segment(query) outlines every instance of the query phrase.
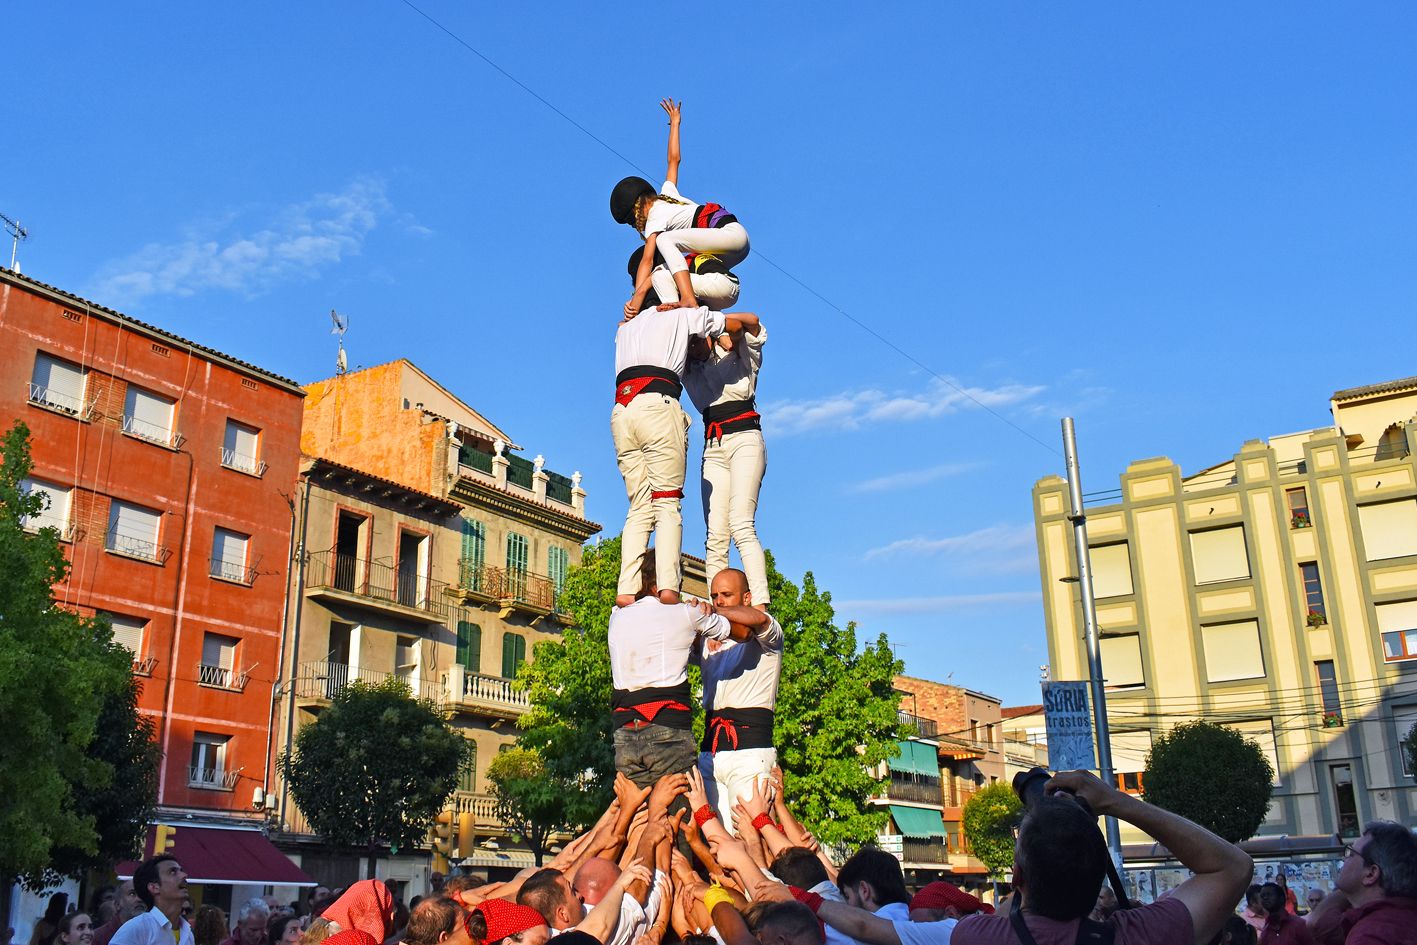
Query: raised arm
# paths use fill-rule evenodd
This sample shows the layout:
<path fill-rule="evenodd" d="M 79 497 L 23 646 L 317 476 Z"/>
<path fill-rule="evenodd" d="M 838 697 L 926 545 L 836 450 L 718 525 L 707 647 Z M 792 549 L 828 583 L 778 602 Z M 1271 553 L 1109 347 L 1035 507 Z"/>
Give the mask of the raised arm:
<path fill-rule="evenodd" d="M 670 97 L 660 100 L 660 107 L 667 113 L 669 120 L 669 135 L 668 139 L 666 180 L 677 187 L 679 166 L 681 157 L 680 144 L 681 103 L 676 103 Z"/>
<path fill-rule="evenodd" d="M 627 888 L 638 883 L 647 883 L 652 881 L 650 868 L 637 860 L 625 868 L 605 894 L 601 902 L 594 907 L 586 918 L 575 928 L 592 936 L 604 944 L 615 931 L 620 917 L 622 898 Z"/>
<path fill-rule="evenodd" d="M 761 328 L 761 324 L 757 315 L 753 313 L 743 312 L 737 312 L 727 315 L 739 323 L 740 328 L 738 329 L 754 337 L 758 335 Z"/>

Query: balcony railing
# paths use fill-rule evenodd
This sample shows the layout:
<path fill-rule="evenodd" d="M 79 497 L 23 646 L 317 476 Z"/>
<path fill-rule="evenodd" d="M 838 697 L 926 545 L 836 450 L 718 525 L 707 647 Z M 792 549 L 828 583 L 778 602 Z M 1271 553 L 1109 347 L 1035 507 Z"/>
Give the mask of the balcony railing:
<path fill-rule="evenodd" d="M 938 726 L 935 720 L 922 717 L 903 711 L 898 711 L 899 722 L 913 727 L 919 738 L 935 738 L 938 733 Z"/>
<path fill-rule="evenodd" d="M 460 589 L 463 593 L 543 612 L 561 612 L 555 583 L 551 578 L 518 569 L 506 569 L 464 561 L 460 568 Z"/>
<path fill-rule="evenodd" d="M 893 778 L 889 782 L 886 795 L 892 799 L 937 805 L 942 805 L 942 797 L 940 781 L 922 781 L 900 780 Z"/>
<path fill-rule="evenodd" d="M 295 683 L 297 696 L 306 698 L 331 699 L 353 681 L 376 684 L 388 678 L 391 673 L 352 668 L 348 664 L 328 661 L 304 661 L 299 664 Z"/>
<path fill-rule="evenodd" d="M 253 457 L 222 447 L 221 452 L 221 465 L 242 472 L 259 477 L 269 468 L 265 462 Z"/>
<path fill-rule="evenodd" d="M 947 864 L 949 860 L 949 851 L 943 838 L 931 839 L 920 839 L 904 838 L 903 844 L 902 858 L 904 862 L 911 863 Z"/>
<path fill-rule="evenodd" d="M 126 415 L 123 418 L 123 432 L 130 435 L 153 443 L 161 446 L 177 449 L 181 447 L 186 440 L 181 434 L 167 427 L 145 421 L 134 416 Z"/>
<path fill-rule="evenodd" d="M 135 656 L 132 662 L 132 671 L 135 676 L 151 677 L 156 665 L 157 661 L 156 657 L 152 656 L 140 657 Z"/>
<path fill-rule="evenodd" d="M 247 566 L 244 562 L 213 559 L 210 562 L 210 576 L 223 580 L 248 585 L 253 583 L 256 570 L 254 566 Z"/>
<path fill-rule="evenodd" d="M 43 512 L 37 515 L 28 517 L 22 520 L 21 525 L 26 531 L 35 532 L 45 528 L 53 528 L 58 532 L 60 540 L 68 541 L 72 540 L 75 532 L 75 525 L 59 518 L 49 517 Z"/>
<path fill-rule="evenodd" d="M 218 768 L 210 768 L 199 766 L 189 766 L 189 787 L 211 790 L 233 790 L 240 776 L 239 771 L 228 771 Z"/>
<path fill-rule="evenodd" d="M 82 398 L 30 382 L 28 386 L 28 400 L 32 403 L 86 420 L 90 419 L 94 406 L 94 401 L 86 401 Z"/>
<path fill-rule="evenodd" d="M 166 561 L 170 554 L 167 548 L 149 539 L 122 534 L 111 530 L 107 535 L 105 545 L 107 550 L 120 554 L 162 564 Z"/>
<path fill-rule="evenodd" d="M 374 601 L 420 610 L 444 620 L 453 614 L 454 606 L 446 600 L 445 593 L 448 586 L 445 582 L 432 580 L 389 565 L 368 561 L 333 551 L 311 553 L 307 566 L 306 577 L 307 587 L 315 589 L 327 588 L 345 592 Z"/>
<path fill-rule="evenodd" d="M 495 814 L 496 800 L 489 795 L 460 791 L 455 791 L 452 800 L 452 808 L 456 814 L 472 813 L 475 826 L 484 827 L 502 827 L 502 822 Z"/>
<path fill-rule="evenodd" d="M 523 712 L 529 708 L 529 697 L 527 692 L 514 690 L 511 680 L 499 677 L 470 672 L 463 675 L 462 701 L 503 707 Z"/>
<path fill-rule="evenodd" d="M 202 664 L 198 664 L 198 680 L 200 685 L 208 687 L 239 691 L 243 690 L 249 679 L 249 673 L 225 667 Z"/>

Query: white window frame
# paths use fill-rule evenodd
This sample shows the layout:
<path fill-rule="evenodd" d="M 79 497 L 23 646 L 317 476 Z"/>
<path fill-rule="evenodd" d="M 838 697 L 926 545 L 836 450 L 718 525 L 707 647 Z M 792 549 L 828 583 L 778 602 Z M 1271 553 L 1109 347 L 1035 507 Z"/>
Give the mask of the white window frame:
<path fill-rule="evenodd" d="M 240 422 L 232 418 L 228 418 L 226 424 L 221 452 L 221 465 L 236 471 L 259 477 L 263 475 L 268 465 L 260 459 L 262 435 L 260 429 Z M 252 446 L 249 455 L 242 450 L 241 434 L 249 433 Z"/>
<path fill-rule="evenodd" d="M 253 568 L 249 565 L 251 536 L 228 528 L 218 526 L 214 528 L 212 550 L 210 558 L 210 576 L 219 580 L 246 585 L 251 584 Z M 228 556 L 232 547 L 239 542 L 240 554 L 239 559 Z"/>
<path fill-rule="evenodd" d="M 113 499 L 110 504 L 108 524 L 104 547 L 110 552 L 158 564 L 164 563 L 167 551 L 161 544 L 162 512 L 148 507 Z M 123 509 L 131 509 L 141 513 L 146 513 L 156 517 L 151 540 L 141 535 L 120 534 L 117 529 L 119 518 Z"/>
<path fill-rule="evenodd" d="M 230 736 L 198 731 L 193 734 L 193 748 L 189 768 L 189 786 L 194 788 L 229 791 L 234 787 L 236 773 L 226 770 L 230 744 Z"/>
<path fill-rule="evenodd" d="M 56 528 L 63 540 L 71 537 L 72 487 L 33 478 L 27 478 L 20 481 L 20 492 L 25 495 L 41 491 L 48 499 L 48 506 L 36 515 L 28 516 L 21 520 L 21 527 L 31 532 L 48 527 Z"/>
<path fill-rule="evenodd" d="M 166 447 L 177 447 L 181 438 L 175 431 L 175 415 L 176 401 L 133 384 L 129 384 L 125 393 L 123 420 L 123 432 L 133 437 Z M 160 415 L 166 413 L 165 421 Z"/>
<path fill-rule="evenodd" d="M 91 412 L 91 406 L 87 397 L 87 385 L 88 371 L 82 366 L 39 350 L 36 355 L 28 390 L 28 398 L 30 402 L 65 414 L 87 420 Z M 55 384 L 52 371 L 55 366 L 78 378 L 77 393 L 73 384 L 67 384 L 62 388 Z"/>

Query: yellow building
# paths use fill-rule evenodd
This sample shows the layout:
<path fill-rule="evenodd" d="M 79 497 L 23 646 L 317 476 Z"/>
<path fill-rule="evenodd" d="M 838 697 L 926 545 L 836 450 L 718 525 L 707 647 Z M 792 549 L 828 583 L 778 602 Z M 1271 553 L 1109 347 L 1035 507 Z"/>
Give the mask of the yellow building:
<path fill-rule="evenodd" d="M 1227 724 L 1257 741 L 1276 768 L 1274 799 L 1260 835 L 1356 835 L 1367 819 L 1388 818 L 1411 824 L 1417 816 L 1417 792 L 1397 741 L 1417 722 L 1417 472 L 1412 453 L 1417 431 L 1417 377 L 1334 393 L 1331 399 L 1332 426 L 1245 443 L 1233 458 L 1188 476 L 1166 458 L 1136 460 L 1121 477 L 1121 489 L 1086 510 L 1115 763 L 1122 786 L 1135 791 L 1144 783 L 1143 763 L 1153 737 L 1182 721 L 1201 718 Z M 1086 679 L 1087 671 L 1067 484 L 1052 475 L 1037 482 L 1033 495 L 1052 677 L 1056 680 Z"/>

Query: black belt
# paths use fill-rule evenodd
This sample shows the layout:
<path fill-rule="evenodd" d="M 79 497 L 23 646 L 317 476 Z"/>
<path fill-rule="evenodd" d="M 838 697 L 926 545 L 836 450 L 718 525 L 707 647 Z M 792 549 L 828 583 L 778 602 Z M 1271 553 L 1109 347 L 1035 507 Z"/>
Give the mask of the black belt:
<path fill-rule="evenodd" d="M 616 403 L 626 404 L 636 396 L 646 393 L 659 393 L 678 399 L 682 392 L 682 383 L 678 374 L 666 368 L 650 366 L 634 366 L 621 371 L 616 378 Z"/>
<path fill-rule="evenodd" d="M 712 753 L 723 751 L 773 747 L 774 710 L 763 708 L 725 708 L 708 712 L 706 716 L 705 733 L 700 747 L 701 751 Z"/>

